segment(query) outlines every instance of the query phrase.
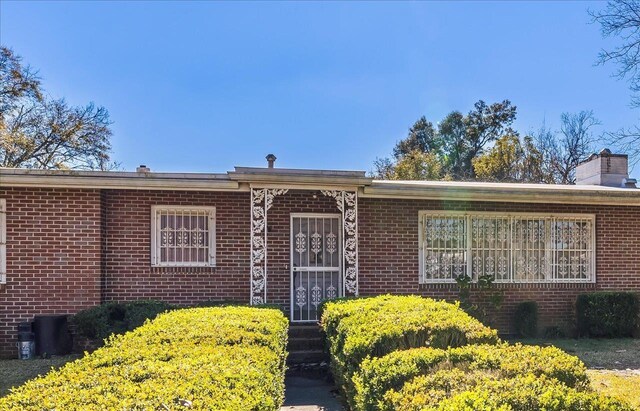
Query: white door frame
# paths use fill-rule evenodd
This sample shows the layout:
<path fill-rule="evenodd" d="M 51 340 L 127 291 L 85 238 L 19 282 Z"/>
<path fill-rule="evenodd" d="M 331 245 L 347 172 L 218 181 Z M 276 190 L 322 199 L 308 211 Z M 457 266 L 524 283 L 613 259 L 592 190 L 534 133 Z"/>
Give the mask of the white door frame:
<path fill-rule="evenodd" d="M 290 276 L 290 321 L 298 323 L 310 322 L 314 322 L 317 320 L 294 320 L 294 267 L 293 262 L 294 246 L 295 240 L 293 230 L 293 220 L 296 218 L 333 218 L 337 219 L 338 225 L 337 229 L 338 263 L 338 277 L 339 281 L 338 298 L 345 295 L 343 272 L 343 249 L 342 238 L 343 234 L 342 223 L 342 215 L 339 213 L 290 213 L 290 254 L 289 258 Z M 306 270 L 297 270 L 301 272 Z"/>

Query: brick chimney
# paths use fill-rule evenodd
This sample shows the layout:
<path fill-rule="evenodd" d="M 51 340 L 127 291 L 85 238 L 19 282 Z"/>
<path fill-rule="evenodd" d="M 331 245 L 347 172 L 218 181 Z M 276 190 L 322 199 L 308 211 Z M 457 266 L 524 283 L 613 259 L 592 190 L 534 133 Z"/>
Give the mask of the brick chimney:
<path fill-rule="evenodd" d="M 594 185 L 614 187 L 636 188 L 636 179 L 629 179 L 628 170 L 628 156 L 625 154 L 612 154 L 611 150 L 604 148 L 599 154 L 594 153 L 587 159 L 578 165 L 576 169 L 576 185 Z"/>

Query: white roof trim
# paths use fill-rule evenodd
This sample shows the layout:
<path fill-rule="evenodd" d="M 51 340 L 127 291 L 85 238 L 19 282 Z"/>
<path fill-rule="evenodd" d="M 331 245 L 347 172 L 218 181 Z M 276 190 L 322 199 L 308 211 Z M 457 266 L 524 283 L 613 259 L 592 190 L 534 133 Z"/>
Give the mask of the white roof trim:
<path fill-rule="evenodd" d="M 172 173 L 103 172 L 99 171 L 34 170 L 0 168 L 0 187 L 12 186 L 17 187 L 41 187 L 64 188 L 101 189 L 130 189 L 165 190 L 198 191 L 236 191 L 240 189 L 239 183 L 230 180 L 226 174 Z"/>
<path fill-rule="evenodd" d="M 433 181 L 398 181 L 374 180 L 371 185 L 364 187 L 360 197 L 381 198 L 393 198 L 462 201 L 513 202 L 522 203 L 564 203 L 640 206 L 640 190 L 636 189 L 597 186 L 505 183 L 463 182 Z"/>
<path fill-rule="evenodd" d="M 640 189 L 579 185 L 563 185 L 435 181 L 398 181 L 376 180 L 367 177 L 360 171 L 279 169 L 236 167 L 234 172 L 212 174 L 198 173 L 114 172 L 91 171 L 40 170 L 0 168 L 0 187 L 43 187 L 66 188 L 198 191 L 248 191 L 250 187 L 273 187 L 314 190 L 329 189 L 360 189 L 360 196 L 366 198 L 393 198 L 426 200 L 470 201 L 534 203 L 590 204 L 640 206 Z"/>

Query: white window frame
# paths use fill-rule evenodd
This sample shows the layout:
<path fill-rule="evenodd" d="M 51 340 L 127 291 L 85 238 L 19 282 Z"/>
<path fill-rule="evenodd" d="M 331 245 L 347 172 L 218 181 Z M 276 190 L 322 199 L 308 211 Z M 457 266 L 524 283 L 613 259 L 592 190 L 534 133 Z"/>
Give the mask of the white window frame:
<path fill-rule="evenodd" d="M 215 267 L 216 265 L 216 208 L 208 206 L 189 206 L 155 205 L 151 207 L 151 265 L 154 267 Z M 201 212 L 205 210 L 208 214 L 208 224 L 209 228 L 208 237 L 208 261 L 204 262 L 164 262 L 160 261 L 161 256 L 160 247 L 160 225 L 159 223 L 160 213 L 164 211 L 177 212 L 179 213 L 197 211 Z"/>
<path fill-rule="evenodd" d="M 552 213 L 538 213 L 516 212 L 505 213 L 499 212 L 468 212 L 425 210 L 420 210 L 418 214 L 418 231 L 419 284 L 455 283 L 455 279 L 426 279 L 425 273 L 424 250 L 424 232 L 423 221 L 426 216 L 437 216 L 457 218 L 464 217 L 466 221 L 466 275 L 471 278 L 473 282 L 477 282 L 477 277 L 473 275 L 473 270 L 471 258 L 472 252 L 471 229 L 471 221 L 473 217 L 504 217 L 513 220 L 518 218 L 545 219 L 578 219 L 591 221 L 590 244 L 590 274 L 588 278 L 584 279 L 559 278 L 551 276 L 545 279 L 537 280 L 518 280 L 513 275 L 507 280 L 494 280 L 495 283 L 520 284 L 565 283 L 595 283 L 597 277 L 596 254 L 596 214 Z M 555 258 L 556 249 L 549 243 L 548 247 L 554 254 L 552 265 L 556 265 Z M 509 272 L 513 273 L 513 258 L 510 258 Z M 512 253 L 514 245 L 511 241 L 511 249 Z"/>
<path fill-rule="evenodd" d="M 6 247 L 6 207 L 6 199 L 0 199 L 0 284 L 6 284 L 6 276 L 7 272 L 6 263 L 7 256 Z"/>

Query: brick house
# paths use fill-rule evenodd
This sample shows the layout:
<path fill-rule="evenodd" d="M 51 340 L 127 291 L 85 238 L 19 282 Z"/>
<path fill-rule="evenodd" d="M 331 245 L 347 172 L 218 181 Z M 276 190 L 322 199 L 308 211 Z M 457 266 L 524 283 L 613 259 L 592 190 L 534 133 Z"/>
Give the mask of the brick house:
<path fill-rule="evenodd" d="M 576 186 L 426 181 L 376 181 L 357 171 L 296 170 L 274 168 L 272 157 L 268 168 L 239 168 L 224 174 L 158 174 L 142 166 L 135 172 L 85 172 L 0 169 L 0 356 L 15 356 L 16 324 L 39 314 L 70 313 L 108 301 L 159 299 L 183 305 L 205 300 L 229 300 L 282 305 L 293 322 L 315 321 L 317 304 L 324 299 L 356 294 L 411 293 L 452 300 L 457 297 L 456 275 L 493 275 L 496 287 L 504 289 L 505 302 L 494 324 L 506 334 L 511 331 L 514 305 L 525 300 L 537 300 L 542 325 L 570 326 L 576 294 L 601 289 L 640 291 L 640 192 L 627 174 L 627 157 L 603 151 L 580 165 Z"/>

